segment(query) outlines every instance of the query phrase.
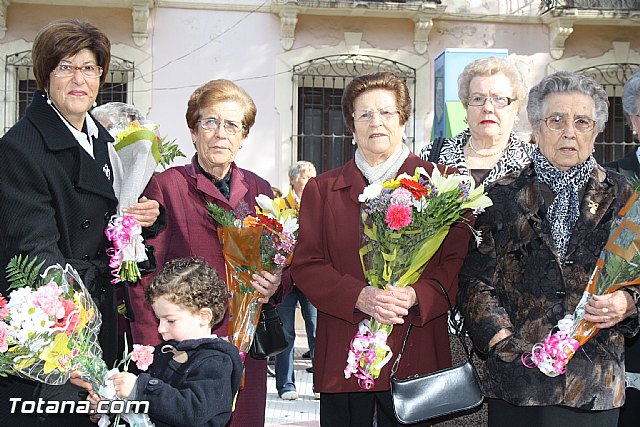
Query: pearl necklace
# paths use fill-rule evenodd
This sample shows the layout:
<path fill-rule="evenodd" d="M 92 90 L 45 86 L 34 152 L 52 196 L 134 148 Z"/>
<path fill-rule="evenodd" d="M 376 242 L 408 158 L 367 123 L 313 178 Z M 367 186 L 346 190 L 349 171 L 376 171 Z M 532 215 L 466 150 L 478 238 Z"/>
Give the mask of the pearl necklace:
<path fill-rule="evenodd" d="M 480 152 L 474 147 L 472 138 L 469 138 L 469 144 L 468 144 L 472 151 L 481 157 L 492 157 L 503 153 L 506 149 L 508 145 L 508 143 L 503 146 L 503 147 L 489 151 L 488 153 L 482 153 Z"/>

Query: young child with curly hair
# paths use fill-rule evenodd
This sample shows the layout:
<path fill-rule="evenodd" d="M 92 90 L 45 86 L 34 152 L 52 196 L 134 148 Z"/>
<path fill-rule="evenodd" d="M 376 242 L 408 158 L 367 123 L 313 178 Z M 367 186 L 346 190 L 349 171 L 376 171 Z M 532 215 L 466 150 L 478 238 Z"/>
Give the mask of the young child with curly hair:
<path fill-rule="evenodd" d="M 150 303 L 159 321 L 158 331 L 162 336 L 164 342 L 156 346 L 153 362 L 148 373 L 136 375 L 124 371 L 111 376 L 118 396 L 130 400 L 145 400 L 149 402 L 149 416 L 156 426 L 223 426 L 230 420 L 234 397 L 239 389 L 242 373 L 242 364 L 237 348 L 228 342 L 211 334 L 211 327 L 222 320 L 227 308 L 227 289 L 225 283 L 219 279 L 216 270 L 200 258 L 182 258 L 167 262 L 145 291 L 145 300 Z"/>

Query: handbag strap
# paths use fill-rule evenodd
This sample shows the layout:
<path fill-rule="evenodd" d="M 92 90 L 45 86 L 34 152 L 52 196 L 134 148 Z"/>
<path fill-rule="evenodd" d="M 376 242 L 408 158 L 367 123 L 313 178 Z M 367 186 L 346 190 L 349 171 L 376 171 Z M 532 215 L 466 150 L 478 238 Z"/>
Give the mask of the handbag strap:
<path fill-rule="evenodd" d="M 434 163 L 438 163 L 438 160 L 443 144 L 445 138 L 441 136 L 439 137 L 438 137 L 433 141 L 431 149 L 427 160 Z"/>
<path fill-rule="evenodd" d="M 437 279 L 433 279 L 438 283 L 447 302 L 449 309 L 449 318 L 450 316 L 449 324 L 454 330 L 462 345 L 469 363 L 473 364 L 470 351 L 464 339 L 464 326 L 462 325 L 462 321 L 457 321 L 453 318 L 457 311 L 454 312 L 450 299 L 446 290 L 442 283 Z M 391 369 L 391 376 L 395 375 L 397 370 L 409 336 L 413 325 L 410 323 L 401 348 Z"/>

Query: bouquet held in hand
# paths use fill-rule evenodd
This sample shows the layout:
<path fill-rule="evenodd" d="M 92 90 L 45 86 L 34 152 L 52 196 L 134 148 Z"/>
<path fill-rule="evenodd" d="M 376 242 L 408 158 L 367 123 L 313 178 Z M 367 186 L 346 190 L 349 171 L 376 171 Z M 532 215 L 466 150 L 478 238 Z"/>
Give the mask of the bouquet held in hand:
<path fill-rule="evenodd" d="M 486 196 L 482 185 L 476 188 L 470 176 L 455 174 L 443 174 L 435 167 L 430 176 L 423 167 L 417 167 L 413 176 L 402 174 L 393 180 L 367 186 L 359 197 L 363 230 L 363 244 L 360 250 L 360 257 L 365 277 L 369 285 L 381 289 L 391 286 L 404 287 L 415 284 L 431 258 L 439 248 L 447 235 L 452 224 L 459 220 L 464 220 L 464 215 L 470 210 L 477 214 L 492 204 L 490 199 Z M 344 373 L 346 378 L 356 377 L 360 387 L 367 390 L 372 388 L 382 369 L 392 356 L 387 340 L 393 329 L 393 325 L 383 324 L 372 318 L 360 322 L 357 334 L 352 340 Z"/>
<path fill-rule="evenodd" d="M 73 267 L 68 264 L 63 267 L 57 264 L 47 267 L 42 274 L 38 274 L 44 264 L 18 256 L 12 259 L 7 267 L 7 278 L 10 283 L 8 301 L 0 294 L 0 376 L 13 375 L 49 385 L 61 385 L 69 381 L 72 373 L 77 372 L 99 393 L 108 393 L 110 372 L 102 358 L 103 352 L 98 341 L 98 336 L 102 322 L 101 314 L 87 289 Z M 142 360 L 148 365 L 149 359 L 146 355 L 152 347 L 146 347 L 126 356 L 125 362 L 132 358 Z M 129 418 L 143 420 L 146 414 L 131 414 Z M 137 423 L 141 427 L 149 424 Z"/>
<path fill-rule="evenodd" d="M 577 350 L 599 332 L 594 323 L 584 320 L 585 306 L 593 295 L 604 295 L 628 286 L 640 284 L 640 201 L 638 192 L 634 194 L 618 214 L 618 218 L 614 222 L 608 240 L 597 261 L 596 265 L 580 301 L 572 314 L 567 314 L 556 326 L 543 341 L 535 344 L 530 352 L 524 353 L 521 358 L 523 364 L 530 368 L 536 367 L 547 376 L 554 377 L 566 373 L 566 366 Z"/>
<path fill-rule="evenodd" d="M 141 227 L 133 217 L 125 214 L 122 210 L 137 202 L 144 189 L 152 176 L 158 164 L 165 166 L 176 156 L 184 156 L 173 142 L 167 142 L 156 134 L 159 125 L 147 121 L 143 124 L 134 120 L 129 126 L 117 134 L 115 148 L 123 167 L 122 179 L 114 181 L 114 188 L 119 201 L 119 213 L 113 215 L 105 232 L 113 247 L 108 250 L 113 277 L 112 284 L 122 281 L 137 282 L 141 276 L 137 263 L 147 261 L 147 254 L 141 232 Z"/>
<path fill-rule="evenodd" d="M 218 228 L 218 235 L 223 247 L 223 253 L 226 269 L 226 281 L 229 291 L 229 341 L 237 347 L 243 359 L 251 346 L 260 314 L 261 304 L 258 299 L 262 297 L 251 285 L 252 275 L 265 271 L 273 273 L 280 271 L 291 262 L 291 257 L 295 245 L 298 226 L 295 209 L 282 209 L 280 203 L 264 195 L 256 196 L 256 215 L 228 212 L 223 208 L 207 201 L 206 207 L 211 217 L 222 226 Z"/>

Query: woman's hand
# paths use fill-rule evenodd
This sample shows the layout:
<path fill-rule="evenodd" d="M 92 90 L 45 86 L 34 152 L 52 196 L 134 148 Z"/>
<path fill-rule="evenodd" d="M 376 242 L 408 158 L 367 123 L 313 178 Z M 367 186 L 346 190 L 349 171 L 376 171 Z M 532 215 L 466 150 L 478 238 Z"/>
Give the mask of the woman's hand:
<path fill-rule="evenodd" d="M 143 195 L 139 200 L 139 201 L 124 209 L 123 208 L 123 213 L 130 215 L 143 227 L 151 227 L 156 221 L 160 214 L 159 204 L 157 201 L 148 199 Z"/>
<path fill-rule="evenodd" d="M 128 398 L 134 388 L 137 376 L 131 373 L 127 372 L 118 372 L 108 378 L 112 380 L 117 395 L 122 398 Z"/>
<path fill-rule="evenodd" d="M 585 314 L 584 319 L 591 322 L 595 323 L 596 328 L 601 329 L 611 328 L 632 314 L 636 312 L 636 308 L 633 299 L 629 293 L 623 290 L 619 290 L 612 293 L 604 295 L 594 295 L 592 299 L 585 305 Z"/>
<path fill-rule="evenodd" d="M 415 291 L 411 286 L 401 288 L 388 285 L 384 290 L 375 288 L 371 286 L 364 287 L 360 294 L 356 303 L 356 308 L 372 317 L 383 324 L 404 324 L 404 319 L 402 318 L 408 314 L 408 310 L 417 302 Z"/>
<path fill-rule="evenodd" d="M 263 295 L 263 298 L 259 298 L 259 302 L 264 303 L 268 303 L 270 297 L 275 294 L 277 290 L 281 283 L 282 275 L 282 271 L 278 271 L 276 274 L 272 274 L 266 271 L 261 271 L 259 276 L 257 273 L 252 275 L 253 280 L 251 283 L 256 291 Z"/>

